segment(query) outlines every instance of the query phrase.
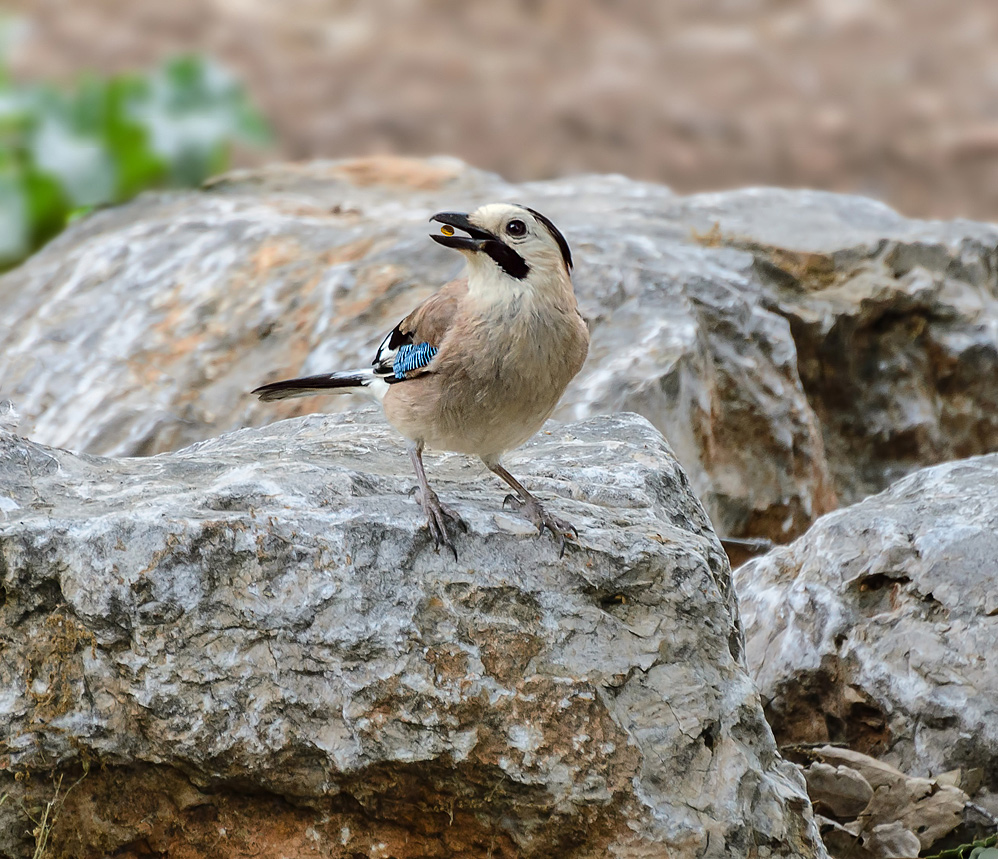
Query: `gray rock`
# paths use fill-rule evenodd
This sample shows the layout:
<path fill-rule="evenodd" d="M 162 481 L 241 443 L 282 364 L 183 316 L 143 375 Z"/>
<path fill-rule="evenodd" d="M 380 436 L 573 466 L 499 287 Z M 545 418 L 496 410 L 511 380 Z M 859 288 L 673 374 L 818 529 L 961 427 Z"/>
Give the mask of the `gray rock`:
<path fill-rule="evenodd" d="M 924 776 L 956 768 L 983 769 L 986 788 L 998 790 L 998 679 L 990 656 L 998 651 L 998 575 L 998 456 L 992 455 L 935 466 L 907 477 L 879 495 L 821 518 L 803 538 L 737 570 L 736 583 L 746 627 L 748 659 L 779 743 L 837 741 L 884 759 L 904 772 Z"/>
<path fill-rule="evenodd" d="M 911 831 L 907 829 L 900 823 L 895 822 L 888 824 L 881 824 L 874 828 L 864 841 L 864 845 L 871 856 L 880 859 L 917 859 L 921 850 L 919 838 Z"/>
<path fill-rule="evenodd" d="M 0 433 L 0 631 L 0 808 L 0 856 L 30 856 L 29 813 L 51 803 L 60 812 L 50 840 L 58 856 L 101 856 L 123 849 L 217 855 L 584 857 L 824 856 L 798 770 L 780 758 L 743 661 L 741 635 L 727 561 L 702 509 L 663 438 L 642 418 L 627 414 L 549 428 L 508 460 L 510 468 L 580 530 L 580 542 L 559 560 L 558 545 L 500 506 L 505 490 L 479 464 L 457 454 L 426 457 L 432 482 L 470 525 L 456 541 L 460 561 L 434 551 L 409 492 L 414 483 L 403 446 L 378 416 L 361 413 L 291 420 L 223 436 L 170 454 L 124 460 L 77 455 Z M 54 798 L 53 771 L 63 774 L 58 802 Z"/>
<path fill-rule="evenodd" d="M 16 430 L 20 421 L 20 417 L 13 402 L 7 399 L 0 400 L 0 431 L 4 431 L 12 433 Z"/>
<path fill-rule="evenodd" d="M 838 821 L 819 820 L 822 835 L 829 850 L 835 856 L 865 855 L 889 857 L 914 857 L 934 846 L 943 838 L 954 832 L 964 822 L 969 803 L 969 796 L 962 790 L 941 780 L 912 777 L 877 759 L 847 748 L 826 746 L 806 749 L 806 757 L 817 759 L 804 771 L 809 794 L 818 812 L 831 812 Z M 845 826 L 828 825 L 835 822 L 845 823 Z M 911 848 L 912 838 L 917 846 Z"/>
<path fill-rule="evenodd" d="M 318 409 L 335 411 L 352 405 L 344 398 L 261 405 L 245 395 L 254 385 L 283 376 L 367 363 L 385 331 L 419 300 L 460 271 L 461 259 L 426 239 L 428 214 L 497 199 L 525 200 L 551 216 L 567 233 L 575 251 L 577 291 L 594 332 L 590 358 L 556 415 L 564 420 L 623 410 L 640 412 L 666 434 L 721 534 L 791 539 L 840 499 L 853 500 L 924 464 L 998 449 L 996 284 L 998 228 L 966 222 L 938 223 L 909 220 L 870 200 L 824 193 L 760 189 L 679 198 L 660 186 L 605 175 L 514 185 L 451 160 L 372 159 L 282 166 L 231 175 L 202 192 L 149 196 L 83 219 L 23 266 L 0 279 L 0 395 L 12 398 L 26 415 L 25 432 L 42 443 L 105 455 L 152 455 L 236 428 Z"/>
<path fill-rule="evenodd" d="M 873 796 L 873 789 L 863 776 L 851 767 L 841 766 L 833 766 L 817 761 L 806 768 L 804 772 L 808 793 L 812 803 L 839 819 L 853 820 L 864 810 Z"/>

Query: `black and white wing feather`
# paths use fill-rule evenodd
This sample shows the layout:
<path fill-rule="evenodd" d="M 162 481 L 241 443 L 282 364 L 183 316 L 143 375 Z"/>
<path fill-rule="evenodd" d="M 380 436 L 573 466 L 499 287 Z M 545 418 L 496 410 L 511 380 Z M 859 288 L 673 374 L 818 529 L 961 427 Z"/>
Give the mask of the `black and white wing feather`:
<path fill-rule="evenodd" d="M 396 326 L 383 340 L 376 353 L 371 369 L 360 369 L 278 381 L 257 388 L 253 392 L 266 401 L 326 393 L 348 393 L 358 389 L 377 398 L 383 397 L 388 385 L 412 379 L 433 371 L 433 363 L 462 299 L 467 293 L 467 281 L 461 280 L 449 283 L 419 306 Z"/>

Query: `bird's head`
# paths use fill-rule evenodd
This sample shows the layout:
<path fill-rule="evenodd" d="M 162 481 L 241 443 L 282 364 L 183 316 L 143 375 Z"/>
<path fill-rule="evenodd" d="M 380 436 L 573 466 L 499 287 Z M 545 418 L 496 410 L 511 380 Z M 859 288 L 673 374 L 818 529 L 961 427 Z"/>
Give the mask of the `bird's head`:
<path fill-rule="evenodd" d="M 430 236 L 441 245 L 461 251 L 467 257 L 470 274 L 500 275 L 518 282 L 533 281 L 541 277 L 549 278 L 556 274 L 559 280 L 567 280 L 572 266 L 571 251 L 565 238 L 550 220 L 533 209 L 513 204 L 496 203 L 482 206 L 470 215 L 446 212 L 433 215 L 430 220 L 442 223 L 442 233 Z M 466 234 L 458 236 L 456 229 Z"/>

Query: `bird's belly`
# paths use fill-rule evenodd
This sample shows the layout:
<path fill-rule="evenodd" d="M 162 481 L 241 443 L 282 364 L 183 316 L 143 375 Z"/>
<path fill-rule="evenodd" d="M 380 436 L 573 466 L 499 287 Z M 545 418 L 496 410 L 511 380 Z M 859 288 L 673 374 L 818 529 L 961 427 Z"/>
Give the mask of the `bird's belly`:
<path fill-rule="evenodd" d="M 433 427 L 433 431 L 426 439 L 426 446 L 433 448 L 478 455 L 484 457 L 497 456 L 521 445 L 538 431 L 553 410 L 553 405 L 542 412 L 511 409 L 504 412 L 494 409 L 482 410 L 474 420 L 449 421 L 446 416 Z"/>
<path fill-rule="evenodd" d="M 384 399 L 385 414 L 389 422 L 406 437 L 423 443 L 426 447 L 488 457 L 495 456 L 519 446 L 538 431 L 553 411 L 561 394 L 561 390 L 536 391 L 532 396 L 523 396 L 511 388 L 471 384 L 449 385 L 441 382 L 440 377 L 431 374 L 425 377 L 393 385 Z"/>
<path fill-rule="evenodd" d="M 457 345 L 441 349 L 429 373 L 391 386 L 385 397 L 384 406 L 388 421 L 407 437 L 421 442 L 427 447 L 477 455 L 489 459 L 517 447 L 537 432 L 551 415 L 567 385 L 580 369 L 587 352 L 588 336 L 584 323 L 574 310 L 565 318 L 524 316 L 517 324 L 495 323 L 474 329 Z"/>

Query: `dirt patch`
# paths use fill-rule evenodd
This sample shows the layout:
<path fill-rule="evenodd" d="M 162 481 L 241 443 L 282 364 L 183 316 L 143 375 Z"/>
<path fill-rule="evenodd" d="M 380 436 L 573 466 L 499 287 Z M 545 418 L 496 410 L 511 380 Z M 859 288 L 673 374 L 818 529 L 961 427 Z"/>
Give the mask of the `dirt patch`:
<path fill-rule="evenodd" d="M 450 777 L 427 766 L 399 766 L 365 774 L 365 785 L 352 792 L 349 788 L 325 801 L 299 805 L 278 796 L 224 789 L 202 791 L 176 770 L 167 767 L 93 768 L 66 797 L 47 843 L 51 859 L 95 859 L 112 854 L 120 859 L 147 859 L 156 855 L 177 859 L 201 859 L 207 855 L 219 859 L 277 859 L 294 856 L 328 859 L 444 859 L 450 857 L 509 859 L 530 855 L 566 855 L 560 851 L 581 843 L 599 844 L 599 821 L 580 817 L 575 826 L 560 832 L 558 825 L 540 826 L 550 830 L 548 839 L 542 831 L 533 833 L 538 850 L 517 845 L 502 825 L 502 812 L 513 806 L 529 807 L 532 790 L 513 786 L 500 771 L 469 773 L 464 781 L 468 794 L 458 795 L 443 786 Z M 31 794 L 35 801 L 44 799 L 44 785 L 39 781 Z"/>
<path fill-rule="evenodd" d="M 814 187 L 873 195 L 910 214 L 998 219 L 998 74 L 994 46 L 998 35 L 998 7 L 990 0 L 912 3 L 907 0 L 763 0 L 645 3 L 622 0 L 522 0 L 497 5 L 427 0 L 292 0 L 283 4 L 259 0 L 98 0 L 10 0 L 5 7 L 28 18 L 32 34 L 16 55 L 19 75 L 73 77 L 83 68 L 111 71 L 143 67 L 176 51 L 209 51 L 241 75 L 278 130 L 278 143 L 266 158 L 340 157 L 371 154 L 453 154 L 517 181 L 585 171 L 614 172 L 664 182 L 683 192 L 758 184 Z M 445 177 L 414 176 L 400 161 L 397 181 L 430 188 Z"/>

